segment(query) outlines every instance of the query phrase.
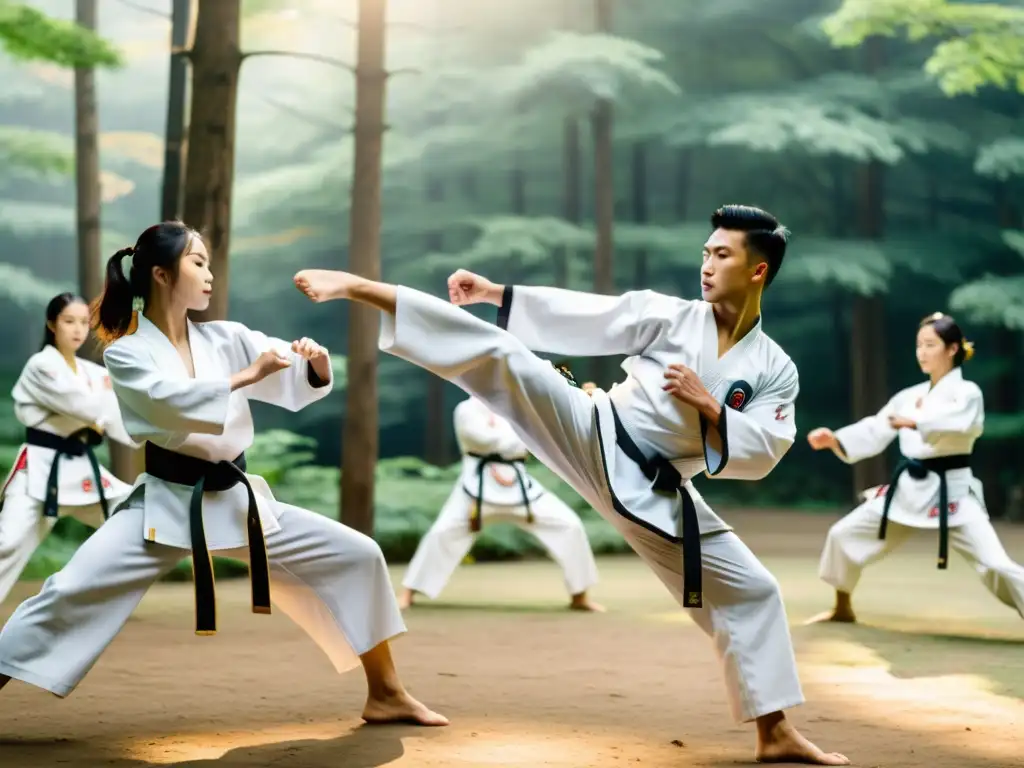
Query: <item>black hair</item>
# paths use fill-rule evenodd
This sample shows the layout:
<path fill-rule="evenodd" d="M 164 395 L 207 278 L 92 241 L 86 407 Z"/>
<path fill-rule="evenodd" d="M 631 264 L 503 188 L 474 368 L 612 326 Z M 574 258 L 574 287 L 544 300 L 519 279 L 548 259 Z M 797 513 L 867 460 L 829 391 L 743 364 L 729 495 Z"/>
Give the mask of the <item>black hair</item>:
<path fill-rule="evenodd" d="M 40 351 L 49 345 L 56 347 L 56 342 L 55 333 L 51 326 L 56 323 L 57 319 L 67 306 L 77 303 L 87 304 L 85 300 L 77 294 L 70 292 L 64 292 L 52 298 L 45 309 L 46 325 L 43 340 L 40 346 Z"/>
<path fill-rule="evenodd" d="M 718 208 L 712 215 L 710 220 L 713 228 L 744 232 L 747 249 L 767 263 L 765 286 L 770 285 L 781 267 L 784 258 L 789 235 L 789 230 L 780 224 L 775 216 L 762 209 L 753 206 L 729 204 Z"/>
<path fill-rule="evenodd" d="M 941 312 L 936 312 L 922 319 L 919 325 L 919 329 L 930 325 L 938 337 L 942 340 L 946 347 L 956 344 L 958 348 L 953 358 L 953 367 L 959 367 L 964 362 L 971 359 L 974 354 L 974 345 L 965 338 L 962 330 L 953 317 Z"/>
<path fill-rule="evenodd" d="M 133 306 L 135 298 L 141 298 L 145 306 L 150 297 L 153 269 L 159 267 L 177 276 L 180 257 L 184 255 L 194 238 L 201 236 L 180 221 L 166 221 L 147 228 L 138 238 L 134 246 L 121 249 L 108 260 L 104 293 L 92 304 L 92 326 L 101 342 L 108 344 L 129 332 L 135 319 Z M 132 257 L 130 272 L 125 274 L 123 260 L 127 257 Z"/>

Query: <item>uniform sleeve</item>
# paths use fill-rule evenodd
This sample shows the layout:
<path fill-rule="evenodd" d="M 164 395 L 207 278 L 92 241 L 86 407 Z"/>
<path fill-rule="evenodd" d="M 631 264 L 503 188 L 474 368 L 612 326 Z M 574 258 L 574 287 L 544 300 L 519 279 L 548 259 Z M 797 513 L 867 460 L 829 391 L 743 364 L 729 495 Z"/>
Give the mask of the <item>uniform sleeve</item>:
<path fill-rule="evenodd" d="M 799 392 L 799 381 L 796 366 L 789 362 L 775 381 L 750 400 L 745 410 L 737 411 L 722 403 L 718 430 L 713 430 L 702 415 L 701 425 L 707 476 L 718 479 L 759 480 L 767 476 L 791 447 L 796 435 L 795 402 Z"/>
<path fill-rule="evenodd" d="M 982 435 L 984 423 L 984 406 L 982 392 L 976 387 L 965 387 L 957 392 L 953 399 L 942 402 L 925 410 L 916 417 L 917 429 L 923 440 L 930 443 L 948 435 L 964 435 L 975 437 Z"/>
<path fill-rule="evenodd" d="M 834 451 L 839 458 L 850 465 L 865 459 L 878 455 L 888 447 L 896 437 L 899 432 L 889 424 L 889 417 L 895 412 L 897 397 L 892 398 L 876 415 L 866 417 L 854 423 L 835 431 L 835 435 L 839 443 L 839 448 Z"/>
<path fill-rule="evenodd" d="M 235 343 L 240 348 L 245 367 L 251 364 L 265 351 L 274 349 L 291 360 L 291 366 L 270 375 L 255 384 L 246 387 L 243 391 L 248 398 L 278 406 L 290 411 L 296 412 L 328 395 L 333 390 L 333 373 L 329 372 L 327 380 L 321 380 L 313 370 L 306 359 L 291 351 L 289 342 L 251 330 L 239 324 L 235 324 Z"/>
<path fill-rule="evenodd" d="M 27 363 L 21 377 L 26 389 L 39 406 L 51 411 L 71 417 L 85 423 L 102 425 L 105 412 L 103 393 L 96 390 L 88 391 L 66 364 L 52 364 L 42 356 L 36 356 Z"/>
<path fill-rule="evenodd" d="M 692 303 L 647 290 L 629 292 L 617 297 L 545 287 L 506 286 L 498 313 L 498 325 L 519 339 L 532 351 L 570 356 L 639 355 L 666 333 L 682 312 Z"/>
<path fill-rule="evenodd" d="M 229 378 L 168 378 L 167 373 L 159 369 L 150 354 L 135 344 L 115 343 L 104 351 L 104 361 L 123 414 L 126 430 L 135 439 L 166 433 L 188 433 L 223 434 L 231 391 Z"/>
<path fill-rule="evenodd" d="M 527 449 L 507 421 L 471 401 L 463 401 L 456 406 L 454 414 L 454 425 L 458 441 L 464 452 L 485 455 L 495 453 L 506 457 L 521 456 L 527 454 Z"/>
<path fill-rule="evenodd" d="M 101 402 L 102 413 L 95 423 L 103 429 L 104 436 L 109 439 L 133 448 L 140 448 L 140 443 L 135 442 L 127 432 L 109 374 L 103 367 L 89 361 L 82 361 L 88 369 L 94 391 L 98 394 Z"/>

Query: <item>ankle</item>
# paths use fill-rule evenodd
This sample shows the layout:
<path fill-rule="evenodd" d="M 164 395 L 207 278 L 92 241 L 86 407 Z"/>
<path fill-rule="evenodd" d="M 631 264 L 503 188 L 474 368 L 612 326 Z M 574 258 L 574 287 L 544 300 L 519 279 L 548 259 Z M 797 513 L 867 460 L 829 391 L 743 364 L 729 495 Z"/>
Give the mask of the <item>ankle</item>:
<path fill-rule="evenodd" d="M 755 723 L 759 740 L 764 741 L 770 741 L 777 731 L 787 723 L 784 711 L 776 711 L 756 718 Z"/>

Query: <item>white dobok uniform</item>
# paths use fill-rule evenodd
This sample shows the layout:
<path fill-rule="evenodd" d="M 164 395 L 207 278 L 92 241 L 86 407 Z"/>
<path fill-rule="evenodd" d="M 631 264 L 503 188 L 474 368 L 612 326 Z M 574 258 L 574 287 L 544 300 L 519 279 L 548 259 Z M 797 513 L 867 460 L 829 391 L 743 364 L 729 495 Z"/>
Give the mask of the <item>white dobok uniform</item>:
<path fill-rule="evenodd" d="M 470 398 L 458 404 L 454 414 L 455 434 L 463 455 L 461 474 L 437 519 L 420 542 L 403 582 L 404 587 L 436 599 L 458 565 L 470 550 L 483 524 L 491 522 L 511 522 L 535 536 L 562 569 L 566 588 L 571 596 L 583 593 L 597 582 L 597 569 L 585 530 L 578 516 L 566 504 L 531 477 L 525 465 L 527 448 L 508 422 L 493 412 L 478 398 Z"/>
<path fill-rule="evenodd" d="M 27 442 L 21 445 L 0 494 L 0 601 L 6 598 L 35 551 L 51 531 L 61 516 L 72 516 L 92 528 L 100 526 L 109 512 L 129 494 L 130 488 L 80 449 L 72 454 L 62 452 L 58 462 L 58 449 L 44 443 L 59 445 L 68 437 L 81 447 L 83 431 L 90 430 L 91 449 L 101 441 L 100 433 L 90 428 L 98 427 L 106 437 L 132 447 L 137 447 L 124 430 L 115 395 L 105 369 L 90 361 L 76 357 L 74 371 L 55 346 L 49 344 L 29 358 L 12 391 L 15 416 L 27 429 Z"/>
<path fill-rule="evenodd" d="M 198 599 L 202 565 L 209 567 L 209 552 L 250 562 L 254 612 L 270 612 L 258 594 L 257 577 L 269 575 L 270 599 L 307 632 L 341 673 L 359 664 L 358 656 L 406 630 L 380 548 L 372 539 L 321 515 L 276 501 L 263 478 L 245 474 L 240 455 L 252 444 L 254 433 L 249 400 L 267 402 L 295 411 L 328 395 L 334 381 L 318 381 L 306 361 L 289 350 L 287 343 L 251 330 L 236 322 L 212 322 L 187 325 L 195 375 L 190 377 L 177 350 L 157 327 L 141 315 L 137 331 L 114 342 L 104 356 L 128 433 L 137 441 L 148 441 L 146 467 L 128 498 L 60 571 L 46 581 L 40 593 L 21 604 L 0 633 L 0 672 L 65 697 L 71 693 L 122 627 L 150 585 L 192 552 L 198 531 L 190 522 L 190 510 L 199 511 L 207 552 L 193 556 Z M 233 487 L 197 493 L 199 506 L 191 505 L 194 487 L 157 478 L 167 471 L 168 450 L 179 456 L 181 466 L 208 466 L 240 477 Z M 271 347 L 290 357 L 293 364 L 255 384 L 232 392 L 228 380 Z M 198 634 L 209 634 L 215 628 L 203 623 Z M 197 625 L 202 622 L 197 599 Z"/>
<path fill-rule="evenodd" d="M 396 315 L 384 317 L 379 346 L 452 382 L 510 421 L 529 451 L 557 473 L 622 534 L 711 639 L 722 662 L 730 706 L 736 720 L 745 721 L 804 702 L 778 582 L 698 494 L 689 479 L 706 469 L 711 477 L 756 480 L 765 477 L 787 451 L 795 438 L 794 404 L 799 388 L 796 366 L 758 326 L 719 358 L 717 328 L 711 305 L 641 290 L 614 297 L 547 288 L 507 287 L 496 327 L 441 299 L 399 286 Z M 628 355 L 625 381 L 606 392 L 597 389 L 591 398 L 530 350 L 562 356 Z M 723 407 L 717 431 L 709 429 L 696 410 L 665 393 L 663 374 L 671 362 L 689 366 Z M 699 545 L 700 564 L 701 590 L 684 589 L 684 548 L 692 552 Z M 681 536 L 681 528 L 690 525 L 691 536 Z"/>
<path fill-rule="evenodd" d="M 978 385 L 964 379 L 958 366 L 932 386 L 926 381 L 898 392 L 879 412 L 834 432 L 842 448 L 834 453 L 850 465 L 883 452 L 897 437 L 903 458 L 895 483 L 864 490 L 862 503 L 830 528 L 820 563 L 820 578 L 841 592 L 853 593 L 865 565 L 879 560 L 914 535 L 929 531 L 941 536 L 941 483 L 946 484 L 945 501 L 949 545 L 966 559 L 997 598 L 1024 616 L 1024 569 L 1009 557 L 990 522 L 980 482 L 967 464 L 975 442 L 983 434 L 984 400 Z M 895 414 L 916 422 L 916 429 L 893 429 L 888 419 Z M 885 528 L 880 528 L 887 499 L 889 506 Z M 945 551 L 940 551 L 940 567 L 945 567 Z"/>

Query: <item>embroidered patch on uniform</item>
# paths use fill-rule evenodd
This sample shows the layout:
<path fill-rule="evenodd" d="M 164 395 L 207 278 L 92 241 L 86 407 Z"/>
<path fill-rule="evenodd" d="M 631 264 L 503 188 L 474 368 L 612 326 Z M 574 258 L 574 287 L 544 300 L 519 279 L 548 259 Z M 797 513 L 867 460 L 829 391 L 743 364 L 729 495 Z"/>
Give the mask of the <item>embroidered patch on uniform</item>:
<path fill-rule="evenodd" d="M 734 410 L 741 411 L 752 396 L 752 388 L 745 380 L 738 380 L 730 385 L 725 401 L 727 406 Z"/>
<path fill-rule="evenodd" d="M 84 492 L 88 493 L 93 490 L 93 483 L 91 479 L 86 478 L 82 482 L 82 488 Z"/>
<path fill-rule="evenodd" d="M 775 421 L 785 421 L 786 417 L 784 411 L 785 405 L 778 405 L 775 411 Z"/>
<path fill-rule="evenodd" d="M 888 492 L 889 485 L 883 485 L 878 488 L 875 494 L 876 498 L 884 496 Z"/>
<path fill-rule="evenodd" d="M 958 502 L 950 502 L 948 505 L 948 514 L 955 514 L 958 509 Z M 939 512 L 937 506 L 930 508 L 928 515 L 929 518 L 934 518 L 938 517 Z"/>
<path fill-rule="evenodd" d="M 104 489 L 108 489 L 112 486 L 110 482 L 106 477 L 102 478 L 102 485 Z"/>

